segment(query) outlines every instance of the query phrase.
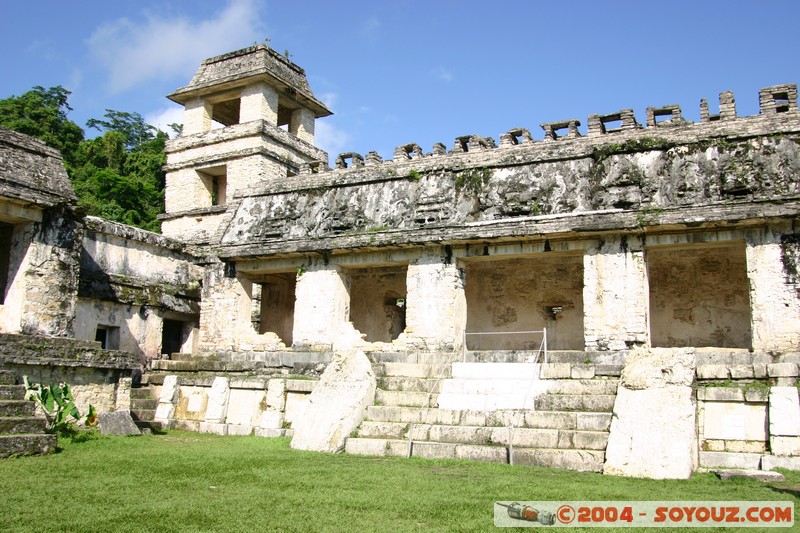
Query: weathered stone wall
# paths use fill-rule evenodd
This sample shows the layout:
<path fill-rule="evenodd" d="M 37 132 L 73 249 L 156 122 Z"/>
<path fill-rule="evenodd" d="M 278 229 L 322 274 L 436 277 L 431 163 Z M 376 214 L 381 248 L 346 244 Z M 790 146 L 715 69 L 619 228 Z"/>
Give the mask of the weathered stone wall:
<path fill-rule="evenodd" d="M 154 376 L 152 388 L 159 401 L 159 411 L 163 416 L 159 420 L 177 428 L 226 435 L 254 435 L 268 437 L 291 435 L 292 424 L 303 416 L 309 396 L 318 381 L 314 380 L 270 377 L 205 376 L 204 375 Z"/>
<path fill-rule="evenodd" d="M 85 413 L 90 403 L 99 411 L 114 411 L 117 407 L 117 393 L 124 389 L 124 383 L 120 386 L 120 379 L 130 377 L 133 370 L 139 367 L 132 354 L 126 352 L 102 350 L 99 343 L 89 343 L 72 339 L 24 335 L 0 334 L 0 367 L 13 372 L 21 384 L 23 376 L 27 376 L 32 383 L 64 382 L 70 385 L 80 412 Z"/>
<path fill-rule="evenodd" d="M 118 344 L 115 348 L 136 354 L 142 362 L 162 354 L 163 322 L 165 318 L 187 323 L 187 329 L 196 328 L 199 320 L 200 281 L 202 276 L 202 269 L 185 245 L 162 236 L 135 228 L 90 217 L 85 219 L 86 229 L 82 240 L 80 285 L 75 332 L 75 338 L 94 341 L 98 326 L 116 328 Z M 197 333 L 188 333 L 182 348 L 191 352 Z"/>

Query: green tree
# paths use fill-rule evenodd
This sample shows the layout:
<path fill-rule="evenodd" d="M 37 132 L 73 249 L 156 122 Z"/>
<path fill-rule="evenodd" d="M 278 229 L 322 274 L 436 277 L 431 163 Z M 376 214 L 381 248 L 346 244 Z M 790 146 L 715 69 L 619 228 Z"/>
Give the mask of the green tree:
<path fill-rule="evenodd" d="M 22 95 L 0 100 L 0 126 L 38 138 L 50 146 L 60 151 L 68 167 L 74 162 L 74 157 L 80 144 L 84 139 L 84 133 L 80 126 L 67 118 L 68 112 L 72 110 L 68 103 L 69 91 L 59 85 L 48 89 L 37 86 Z"/>
<path fill-rule="evenodd" d="M 102 134 L 92 139 L 84 139 L 84 130 L 66 117 L 71 108 L 68 103 L 69 91 L 59 86 L 46 89 L 37 86 L 23 95 L 0 100 L 0 125 L 38 138 L 61 152 L 80 205 L 86 208 L 88 214 L 158 232 L 161 226 L 156 216 L 163 212 L 164 175 L 162 168 L 165 163 L 164 145 L 169 136 L 145 122 L 140 114 L 107 109 L 103 119 L 89 119 L 87 127 L 99 130 Z"/>

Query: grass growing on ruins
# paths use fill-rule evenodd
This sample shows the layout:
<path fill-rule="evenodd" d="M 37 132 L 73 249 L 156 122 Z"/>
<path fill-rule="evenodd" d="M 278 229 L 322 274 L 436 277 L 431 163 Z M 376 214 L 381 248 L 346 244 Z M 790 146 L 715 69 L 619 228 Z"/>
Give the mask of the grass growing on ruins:
<path fill-rule="evenodd" d="M 456 461 L 330 455 L 290 450 L 288 439 L 264 439 L 252 437 L 226 437 L 170 431 L 167 435 L 99 438 L 80 443 L 64 443 L 64 449 L 54 455 L 0 460 L 0 530 L 17 531 L 437 531 L 493 531 L 492 509 L 494 500 L 755 500 L 792 501 L 800 508 L 798 493 L 781 491 L 762 483 L 748 480 L 720 481 L 710 474 L 699 474 L 687 481 L 661 481 L 629 479 L 546 469 Z M 788 472 L 786 485 L 800 485 L 800 475 Z"/>

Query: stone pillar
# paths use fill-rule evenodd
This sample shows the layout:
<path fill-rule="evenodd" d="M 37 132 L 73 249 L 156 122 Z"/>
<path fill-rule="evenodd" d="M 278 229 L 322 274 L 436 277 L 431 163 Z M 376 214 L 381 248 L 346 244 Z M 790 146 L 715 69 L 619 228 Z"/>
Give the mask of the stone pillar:
<path fill-rule="evenodd" d="M 206 412 L 205 421 L 199 424 L 199 430 L 203 432 L 219 434 L 226 434 L 226 419 L 230 389 L 229 384 L 229 378 L 219 376 L 214 378 L 211 388 L 208 394 L 208 402 Z"/>
<path fill-rule="evenodd" d="M 115 411 L 130 411 L 131 405 L 131 395 L 132 377 L 120 377 L 116 386 L 115 403 Z"/>
<path fill-rule="evenodd" d="M 25 334 L 37 334 L 58 337 L 73 337 L 76 316 L 81 244 L 78 224 L 71 212 L 61 208 L 45 211 L 38 234 L 34 228 L 33 238 L 25 254 L 25 258 L 17 274 L 18 279 L 23 272 L 25 280 L 22 285 L 25 291 L 21 314 L 21 332 Z"/>
<path fill-rule="evenodd" d="M 590 249 L 584 256 L 584 288 L 583 295 L 584 315 L 585 349 L 589 351 L 600 350 L 623 350 L 635 345 L 646 345 L 649 339 L 648 317 L 649 295 L 644 257 L 639 240 L 624 241 L 618 237 L 607 239 L 602 246 Z M 631 245 L 639 249 L 634 250 Z"/>
<path fill-rule="evenodd" d="M 267 409 L 262 413 L 260 427 L 264 429 L 280 429 L 283 427 L 286 398 L 286 379 L 271 379 L 268 383 L 266 398 Z"/>
<path fill-rule="evenodd" d="M 211 106 L 206 103 L 204 99 L 199 98 L 186 103 L 184 113 L 182 136 L 197 134 L 211 130 Z"/>
<path fill-rule="evenodd" d="M 440 350 L 461 350 L 466 323 L 466 300 L 462 273 L 452 260 L 448 260 L 440 249 L 438 254 L 424 255 L 408 266 L 407 277 L 407 301 L 406 328 L 399 340 L 411 345 L 418 345 L 421 349 Z"/>
<path fill-rule="evenodd" d="M 291 119 L 289 125 L 289 131 L 300 139 L 313 145 L 314 144 L 315 126 L 315 116 L 313 112 L 305 108 L 300 108 L 293 111 L 291 115 Z"/>
<path fill-rule="evenodd" d="M 798 396 L 798 388 L 794 386 L 777 386 L 770 388 L 769 403 L 769 424 L 770 448 L 773 454 L 783 456 L 800 456 L 800 400 Z"/>
<path fill-rule="evenodd" d="M 252 282 L 235 274 L 235 265 L 219 263 L 207 267 L 204 274 L 202 298 L 201 302 L 200 339 L 201 351 L 208 352 L 237 350 L 239 346 L 240 338 L 247 332 L 253 331 L 251 320 L 252 305 L 251 298 Z"/>
<path fill-rule="evenodd" d="M 296 297 L 293 332 L 293 345 L 311 348 L 333 349 L 340 348 L 345 349 L 362 343 L 361 335 L 355 330 L 349 320 L 350 299 L 349 292 L 349 278 L 346 273 L 334 265 L 314 264 L 298 274 L 296 288 Z"/>
<path fill-rule="evenodd" d="M 747 272 L 750 288 L 752 347 L 755 352 L 787 352 L 800 350 L 800 299 L 798 295 L 796 281 L 785 271 L 786 265 L 796 260 L 799 244 L 786 243 L 780 244 L 778 236 L 769 236 L 765 239 L 774 241 L 757 244 L 748 244 L 746 249 L 747 263 Z"/>
<path fill-rule="evenodd" d="M 174 422 L 174 418 L 175 406 L 179 397 L 179 385 L 177 376 L 173 375 L 165 376 L 154 417 L 154 421 L 170 424 Z"/>
<path fill-rule="evenodd" d="M 245 87 L 241 93 L 239 122 L 243 123 L 258 120 L 263 120 L 273 126 L 277 126 L 278 120 L 278 103 L 279 97 L 277 91 L 273 88 L 263 83 Z"/>

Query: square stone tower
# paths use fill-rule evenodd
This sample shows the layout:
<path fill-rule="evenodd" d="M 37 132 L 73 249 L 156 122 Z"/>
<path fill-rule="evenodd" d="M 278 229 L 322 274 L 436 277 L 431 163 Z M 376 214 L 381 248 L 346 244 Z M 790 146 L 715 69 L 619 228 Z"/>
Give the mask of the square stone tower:
<path fill-rule="evenodd" d="M 302 69 L 266 45 L 258 45 L 207 59 L 203 62 L 188 85 L 167 96 L 185 107 L 182 136 L 167 142 L 165 214 L 161 215 L 163 235 L 198 244 L 214 243 L 226 212 L 233 212 L 238 194 L 273 181 L 295 176 L 303 164 L 327 165 L 327 153 L 314 146 L 315 119 L 333 114 L 314 95 Z"/>

